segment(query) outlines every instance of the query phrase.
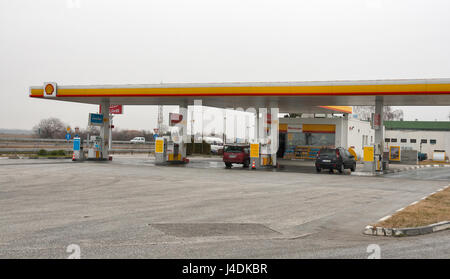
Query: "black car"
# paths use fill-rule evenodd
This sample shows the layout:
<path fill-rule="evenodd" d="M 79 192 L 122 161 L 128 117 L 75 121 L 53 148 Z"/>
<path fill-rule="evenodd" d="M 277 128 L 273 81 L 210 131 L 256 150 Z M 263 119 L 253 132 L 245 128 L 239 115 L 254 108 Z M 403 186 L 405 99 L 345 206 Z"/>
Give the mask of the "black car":
<path fill-rule="evenodd" d="M 356 161 L 353 155 L 350 154 L 349 151 L 343 148 L 323 148 L 318 152 L 315 164 L 317 172 L 319 172 L 323 169 L 328 169 L 331 171 L 334 169 L 338 170 L 341 174 L 345 169 L 349 169 L 353 172 L 356 168 Z"/>

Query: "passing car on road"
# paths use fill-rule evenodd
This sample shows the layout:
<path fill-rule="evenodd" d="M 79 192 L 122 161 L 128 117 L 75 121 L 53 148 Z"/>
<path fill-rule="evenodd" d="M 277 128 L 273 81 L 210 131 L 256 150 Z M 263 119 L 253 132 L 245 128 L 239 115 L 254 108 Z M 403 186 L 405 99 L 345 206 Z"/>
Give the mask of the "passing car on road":
<path fill-rule="evenodd" d="M 135 137 L 129 141 L 132 143 L 145 143 L 145 138 L 143 137 Z"/>
<path fill-rule="evenodd" d="M 250 161 L 250 149 L 249 145 L 241 144 L 234 144 L 230 145 L 226 145 L 224 146 L 223 157 L 223 161 L 225 164 L 227 168 L 231 168 L 233 163 L 234 164 L 243 164 L 243 167 L 249 167 Z"/>
<path fill-rule="evenodd" d="M 222 152 L 223 154 L 223 147 L 224 149 L 223 145 L 219 144 L 211 144 L 210 146 L 211 150 L 211 154 L 217 155 L 221 155 Z"/>
<path fill-rule="evenodd" d="M 210 144 L 211 152 L 211 154 L 218 155 L 222 155 L 223 153 L 223 141 L 221 138 L 217 137 L 210 137 L 206 136 L 208 137 L 203 137 L 203 139 L 206 143 Z"/>
<path fill-rule="evenodd" d="M 342 173 L 346 169 L 350 169 L 352 172 L 356 170 L 356 161 L 354 156 L 347 150 L 343 148 L 323 148 L 318 152 L 316 160 L 315 165 L 317 172 L 319 172 L 323 169 L 329 169 L 331 172 L 335 169 Z"/>

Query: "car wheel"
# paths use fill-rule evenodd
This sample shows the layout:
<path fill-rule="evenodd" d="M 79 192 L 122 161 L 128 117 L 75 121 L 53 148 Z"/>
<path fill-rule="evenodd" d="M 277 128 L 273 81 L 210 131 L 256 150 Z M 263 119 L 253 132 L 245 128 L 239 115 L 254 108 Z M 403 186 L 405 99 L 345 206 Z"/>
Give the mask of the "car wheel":
<path fill-rule="evenodd" d="M 350 168 L 351 172 L 354 172 L 356 169 L 356 163 L 353 163 L 352 167 Z"/>
<path fill-rule="evenodd" d="M 316 171 L 319 172 L 321 172 L 321 168 L 320 167 L 316 167 Z"/>
<path fill-rule="evenodd" d="M 227 168 L 231 168 L 232 167 L 232 163 L 225 163 L 225 164 Z"/>
<path fill-rule="evenodd" d="M 250 162 L 249 161 L 245 161 L 243 165 L 244 168 L 248 168 L 250 164 Z"/>
<path fill-rule="evenodd" d="M 338 169 L 339 173 L 343 173 L 344 169 L 344 165 L 342 164 L 341 164 Z"/>

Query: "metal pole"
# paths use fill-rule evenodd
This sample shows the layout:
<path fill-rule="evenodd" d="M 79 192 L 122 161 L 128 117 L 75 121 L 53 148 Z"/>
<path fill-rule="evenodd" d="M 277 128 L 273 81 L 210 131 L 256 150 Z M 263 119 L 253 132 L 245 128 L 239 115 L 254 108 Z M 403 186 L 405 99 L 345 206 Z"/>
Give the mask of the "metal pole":
<path fill-rule="evenodd" d="M 223 109 L 223 120 L 224 118 L 223 123 L 223 143 L 225 146 L 226 142 L 226 116 L 227 110 L 225 109 Z"/>

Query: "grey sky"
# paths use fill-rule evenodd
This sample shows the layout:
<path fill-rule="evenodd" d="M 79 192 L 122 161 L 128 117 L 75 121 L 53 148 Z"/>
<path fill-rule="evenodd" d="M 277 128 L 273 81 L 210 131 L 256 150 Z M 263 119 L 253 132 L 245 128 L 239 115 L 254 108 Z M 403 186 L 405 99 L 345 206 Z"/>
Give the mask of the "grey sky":
<path fill-rule="evenodd" d="M 189 0 L 129 1 L 97 0 L 0 0 L 0 128 L 12 128 L 29 129 L 42 118 L 54 116 L 74 126 L 86 127 L 88 112 L 96 111 L 97 106 L 32 99 L 28 98 L 28 86 L 40 85 L 45 81 L 54 81 L 65 85 L 179 82 L 274 81 L 338 80 L 367 79 L 432 78 L 450 78 L 450 32 L 449 1 L 377 0 L 333 0 L 295 1 Z M 121 128 L 152 129 L 156 124 L 156 107 L 129 107 L 125 108 L 126 115 L 116 117 L 116 125 Z M 448 120 L 448 107 L 405 107 L 405 120 Z"/>

